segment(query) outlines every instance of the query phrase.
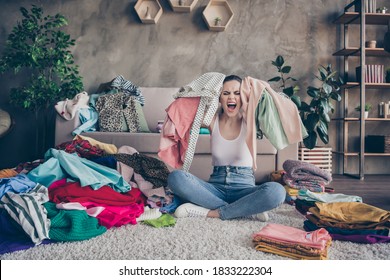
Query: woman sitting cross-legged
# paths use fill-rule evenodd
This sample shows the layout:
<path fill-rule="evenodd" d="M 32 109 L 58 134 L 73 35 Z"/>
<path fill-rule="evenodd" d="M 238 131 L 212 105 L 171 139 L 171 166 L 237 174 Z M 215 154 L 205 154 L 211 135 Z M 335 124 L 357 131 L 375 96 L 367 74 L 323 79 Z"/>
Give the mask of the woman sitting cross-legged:
<path fill-rule="evenodd" d="M 268 221 L 268 211 L 279 206 L 284 202 L 286 194 L 284 187 L 280 184 L 275 182 L 269 182 L 256 186 L 253 168 L 253 159 L 246 142 L 247 125 L 241 110 L 242 102 L 240 92 L 242 79 L 234 75 L 225 77 L 219 100 L 222 109 L 216 115 L 209 128 L 211 135 L 211 147 L 213 171 L 208 181 L 204 181 L 189 173 L 181 170 L 173 170 L 168 177 L 168 185 L 174 194 L 186 203 L 179 206 L 174 213 L 177 218 L 188 217 L 202 217 L 219 218 L 223 220 L 248 217 L 261 221 Z"/>

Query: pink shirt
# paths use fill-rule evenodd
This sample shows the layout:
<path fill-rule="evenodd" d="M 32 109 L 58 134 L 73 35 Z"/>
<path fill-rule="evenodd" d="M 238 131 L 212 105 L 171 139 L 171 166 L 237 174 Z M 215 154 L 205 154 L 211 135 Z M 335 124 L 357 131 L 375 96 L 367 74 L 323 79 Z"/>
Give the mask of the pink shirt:
<path fill-rule="evenodd" d="M 254 234 L 253 238 L 259 236 L 281 242 L 292 244 L 299 244 L 323 250 L 325 249 L 327 243 L 332 240 L 327 230 L 324 228 L 309 232 L 292 227 L 279 224 L 268 224 L 259 231 L 259 232 Z"/>

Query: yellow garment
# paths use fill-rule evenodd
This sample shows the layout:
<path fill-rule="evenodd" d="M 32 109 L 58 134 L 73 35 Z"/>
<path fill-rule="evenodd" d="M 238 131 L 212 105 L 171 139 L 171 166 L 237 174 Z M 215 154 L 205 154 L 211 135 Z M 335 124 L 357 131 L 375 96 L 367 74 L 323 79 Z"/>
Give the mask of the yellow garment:
<path fill-rule="evenodd" d="M 357 223 L 335 222 L 331 222 L 322 220 L 317 217 L 313 214 L 309 214 L 311 215 L 306 215 L 306 218 L 312 222 L 314 224 L 319 227 L 335 227 L 345 229 L 374 229 L 378 230 L 383 229 L 390 229 L 390 221 L 378 223 L 373 222 L 361 223 Z"/>
<path fill-rule="evenodd" d="M 327 252 L 324 252 L 324 254 L 321 254 L 317 256 L 306 256 L 296 253 L 290 252 L 275 248 L 269 247 L 265 245 L 262 244 L 261 246 L 260 244 L 256 246 L 256 250 L 271 253 L 276 254 L 281 256 L 288 257 L 293 259 L 302 260 L 326 260 L 327 258 Z"/>
<path fill-rule="evenodd" d="M 118 148 L 114 145 L 101 142 L 94 139 L 93 138 L 80 135 L 76 135 L 74 138 L 74 140 L 85 140 L 89 141 L 91 145 L 101 149 L 105 151 L 106 153 L 111 154 L 115 154 L 118 152 Z"/>
<path fill-rule="evenodd" d="M 281 242 L 276 242 L 272 240 L 261 237 L 253 240 L 255 244 L 255 248 L 256 250 L 275 254 L 287 257 L 294 259 L 303 260 L 326 260 L 328 253 L 328 249 L 331 244 L 330 240 L 327 242 L 326 247 L 322 250 L 313 248 L 306 246 L 295 244 L 289 244 Z"/>
<path fill-rule="evenodd" d="M 8 178 L 13 177 L 19 174 L 13 169 L 3 169 L 1 170 L 0 171 L 0 178 Z"/>
<path fill-rule="evenodd" d="M 289 185 L 284 185 L 284 187 L 286 191 L 289 194 L 287 195 L 294 196 L 298 196 L 299 190 L 300 189 L 295 189 L 288 186 Z"/>
<path fill-rule="evenodd" d="M 383 223 L 390 220 L 390 212 L 367 204 L 359 202 L 345 202 L 323 203 L 316 202 L 314 207 L 309 208 L 309 211 L 319 218 L 320 220 L 332 222 L 359 223 Z"/>

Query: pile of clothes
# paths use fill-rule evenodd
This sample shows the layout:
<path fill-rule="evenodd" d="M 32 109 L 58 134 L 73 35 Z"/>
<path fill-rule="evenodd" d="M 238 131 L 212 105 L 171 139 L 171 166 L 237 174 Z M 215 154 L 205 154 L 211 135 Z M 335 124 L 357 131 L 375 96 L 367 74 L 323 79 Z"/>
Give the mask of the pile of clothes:
<path fill-rule="evenodd" d="M 67 121 L 73 119 L 78 115 L 81 124 L 71 133 L 77 136 L 83 132 L 94 131 L 129 132 L 137 133 L 138 132 L 150 132 L 146 122 L 143 110 L 145 103 L 145 99 L 141 92 L 140 88 L 124 78 L 121 74 L 111 81 L 100 85 L 96 93 L 89 95 L 86 91 L 76 94 L 71 100 L 67 99 L 62 101 L 58 101 L 54 107 L 58 114 Z"/>
<path fill-rule="evenodd" d="M 329 185 L 332 180 L 332 176 L 330 172 L 320 168 L 313 164 L 304 161 L 294 160 L 286 160 L 283 164 L 283 168 L 285 172 L 283 179 L 286 185 L 291 188 L 296 189 L 306 189 L 315 192 L 325 192 L 325 187 Z"/>
<path fill-rule="evenodd" d="M 359 243 L 366 243 L 370 244 L 377 243 L 386 243 L 390 242 L 389 232 L 390 228 L 390 212 L 361 202 L 353 202 L 333 202 L 329 203 L 319 202 L 315 202 L 313 207 L 310 207 L 306 216 L 307 220 L 304 221 L 304 228 L 307 230 L 311 230 L 326 229 L 330 234 L 334 240 L 338 240 L 349 241 Z"/>
<path fill-rule="evenodd" d="M 175 225 L 176 220 L 166 212 L 163 211 L 165 206 L 173 207 L 173 196 L 167 187 L 167 179 L 169 171 L 165 164 L 159 159 L 140 154 L 133 148 L 126 146 L 118 148 L 111 144 L 102 143 L 91 138 L 78 135 L 74 140 L 59 145 L 47 151 L 43 160 L 37 160 L 33 162 L 21 164 L 14 168 L 0 170 L 0 254 L 26 249 L 37 245 L 60 241 L 77 241 L 89 239 L 105 233 L 108 229 L 129 224 L 135 224 L 141 221 L 155 227 Z"/>
<path fill-rule="evenodd" d="M 286 202 L 292 205 L 294 205 L 297 198 L 299 190 L 309 190 L 314 193 L 332 192 L 335 190 L 329 186 L 332 181 L 332 174 L 328 171 L 320 168 L 313 164 L 306 162 L 298 160 L 286 160 L 283 164 L 283 170 L 279 170 L 271 173 L 271 180 L 281 183 L 285 187 L 286 191 Z"/>

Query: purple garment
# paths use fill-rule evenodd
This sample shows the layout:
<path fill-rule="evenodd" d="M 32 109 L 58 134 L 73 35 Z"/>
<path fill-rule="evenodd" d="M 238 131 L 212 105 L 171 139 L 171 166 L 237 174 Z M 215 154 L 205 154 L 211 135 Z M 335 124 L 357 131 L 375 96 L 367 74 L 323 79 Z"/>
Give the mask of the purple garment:
<path fill-rule="evenodd" d="M 325 183 L 327 185 L 332 181 L 332 177 L 331 173 L 318 167 L 313 164 L 307 162 L 296 160 L 286 160 L 283 164 L 283 168 L 287 173 L 283 176 L 287 176 L 290 179 L 300 181 L 316 181 Z"/>
<path fill-rule="evenodd" d="M 345 230 L 346 234 L 333 233 L 336 231 L 345 229 L 341 229 L 332 227 L 323 227 L 328 231 L 331 236 L 333 240 L 346 241 L 357 243 L 373 244 L 376 243 L 386 243 L 390 242 L 390 237 L 386 235 L 374 234 L 363 234 L 364 232 L 377 231 L 373 229 L 371 230 Z M 305 220 L 303 228 L 307 231 L 311 231 L 321 228 L 314 225 L 310 220 Z M 352 232 L 354 231 L 358 232 L 355 234 L 347 234 L 347 232 Z M 383 231 L 388 233 L 388 229 Z M 377 230 L 379 233 L 382 230 Z"/>
<path fill-rule="evenodd" d="M 388 243 L 390 242 L 390 238 L 389 236 L 375 235 L 370 235 L 372 234 L 366 235 L 348 235 L 334 234 L 330 234 L 333 240 L 348 241 L 358 243 L 374 244 L 377 243 Z"/>
<path fill-rule="evenodd" d="M 24 250 L 35 246 L 31 239 L 24 231 L 20 225 L 13 220 L 5 210 L 0 209 L 0 229 L 1 227 L 0 236 L 0 254 L 10 253 L 16 251 L 20 250 Z M 53 243 L 53 240 L 45 239 L 41 244 Z"/>

